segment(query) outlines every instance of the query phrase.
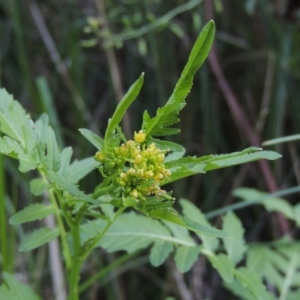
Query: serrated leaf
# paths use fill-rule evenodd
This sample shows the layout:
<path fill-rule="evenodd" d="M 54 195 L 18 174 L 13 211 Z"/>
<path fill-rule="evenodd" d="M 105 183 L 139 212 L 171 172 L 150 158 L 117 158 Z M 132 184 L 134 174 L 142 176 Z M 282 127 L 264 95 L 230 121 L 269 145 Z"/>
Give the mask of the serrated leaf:
<path fill-rule="evenodd" d="M 190 230 L 215 237 L 226 238 L 228 237 L 226 233 L 222 232 L 222 231 L 209 226 L 206 226 L 198 223 L 184 216 L 181 216 L 175 209 L 171 208 L 157 208 L 159 209 L 155 209 L 148 211 L 147 210 L 147 215 L 151 217 L 170 222 L 174 223 L 187 228 Z"/>
<path fill-rule="evenodd" d="M 244 237 L 244 229 L 241 222 L 233 212 L 228 212 L 224 218 L 223 219 L 223 231 L 227 233 L 229 237 L 228 239 L 223 240 L 224 246 L 229 257 L 234 263 L 235 264 L 239 263 L 243 257 L 244 254 L 246 250 L 245 242 Z"/>
<path fill-rule="evenodd" d="M 189 271 L 193 265 L 197 260 L 200 252 L 201 247 L 191 247 L 181 246 L 176 249 L 175 258 L 175 260 L 176 266 L 179 271 L 183 273 Z"/>
<path fill-rule="evenodd" d="M 93 145 L 100 151 L 103 147 L 104 145 L 104 141 L 101 137 L 97 135 L 93 132 L 87 129 L 81 128 L 83 129 L 79 129 L 80 133 Z"/>
<path fill-rule="evenodd" d="M 179 202 L 183 209 L 183 214 L 189 218 L 197 222 L 206 226 L 211 226 L 209 222 L 206 219 L 202 212 L 193 204 L 189 201 L 184 199 L 180 199 Z M 203 243 L 204 248 L 214 251 L 218 248 L 219 243 L 219 239 L 197 232 L 196 233 L 202 241 Z"/>
<path fill-rule="evenodd" d="M 19 171 L 22 172 L 28 172 L 29 170 L 33 170 L 36 168 L 36 164 L 32 157 L 26 153 L 25 152 L 20 143 L 11 138 L 5 135 L 2 139 L 0 136 L 0 153 L 7 155 L 11 157 L 19 160 Z"/>
<path fill-rule="evenodd" d="M 95 157 L 90 157 L 83 159 L 78 161 L 78 160 L 73 161 L 71 165 L 69 166 L 67 180 L 71 183 L 75 184 L 77 183 L 88 174 L 92 171 L 95 170 L 97 163 L 94 158 Z"/>
<path fill-rule="evenodd" d="M 155 242 L 151 249 L 150 254 L 150 261 L 151 265 L 155 266 L 155 267 L 159 266 L 164 263 L 164 262 L 172 251 L 173 251 L 173 245 L 170 243 L 158 241 L 156 242 Z"/>
<path fill-rule="evenodd" d="M 270 151 L 261 151 L 261 148 L 254 147 L 250 147 L 241 151 L 227 154 L 213 155 L 208 155 L 201 157 L 185 157 L 172 161 L 166 162 L 166 167 L 171 171 L 171 175 L 169 180 L 163 184 L 167 183 L 183 178 L 196 174 L 203 173 L 214 170 L 231 166 L 250 162 L 261 159 L 276 159 L 280 157 L 278 153 Z"/>
<path fill-rule="evenodd" d="M 52 128 L 48 126 L 47 131 L 47 156 L 46 154 L 47 169 L 50 171 L 58 171 L 60 165 L 60 161 L 61 157 L 60 154 L 60 150 L 59 150 L 55 134 Z"/>
<path fill-rule="evenodd" d="M 35 130 L 39 140 L 41 144 L 45 144 L 46 146 L 47 138 L 47 129 L 49 125 L 49 118 L 47 114 L 43 113 L 35 122 Z"/>
<path fill-rule="evenodd" d="M 234 157 L 210 161 L 205 167 L 205 171 L 209 171 L 218 169 L 231 166 L 247 163 L 263 159 L 271 160 L 275 160 L 281 157 L 281 155 L 275 152 L 271 151 L 257 151 L 259 152 L 247 153 L 242 155 L 238 155 Z"/>
<path fill-rule="evenodd" d="M 185 227 L 185 223 L 182 219 L 182 218 L 175 209 L 171 208 L 172 207 L 169 207 L 165 208 L 156 208 L 148 211 L 147 214 L 148 216 L 162 220 L 171 222 Z"/>
<path fill-rule="evenodd" d="M 3 274 L 4 283 L 0 286 L 0 300 L 22 300 L 26 299 L 35 300 L 41 300 L 38 296 L 34 294 L 30 287 L 16 280 L 14 276 L 5 272 Z"/>
<path fill-rule="evenodd" d="M 37 196 L 42 195 L 45 190 L 49 187 L 49 184 L 44 181 L 41 179 L 34 179 L 30 181 L 30 189 L 31 193 Z"/>
<path fill-rule="evenodd" d="M 186 65 L 175 87 L 174 91 L 164 107 L 158 109 L 155 117 L 151 119 L 147 113 L 143 115 L 143 123 L 142 127 L 145 132 L 147 137 L 174 134 L 179 131 L 173 128 L 168 128 L 165 126 L 170 126 L 177 123 L 178 119 L 176 118 L 179 112 L 185 105 L 185 99 L 189 93 L 192 86 L 193 77 L 197 70 L 200 68 L 207 56 L 211 47 L 215 31 L 214 21 L 210 21 L 202 30 L 194 45 Z"/>
<path fill-rule="evenodd" d="M 123 250 L 131 253 L 138 250 L 143 249 L 155 242 L 164 242 L 168 243 L 188 246 L 192 247 L 196 244 L 191 240 L 189 236 L 180 238 L 171 235 L 170 231 L 158 221 L 131 212 L 129 213 L 123 213 L 113 224 L 97 246 L 101 246 L 109 252 Z M 96 236 L 101 232 L 107 223 L 106 221 L 100 219 L 95 221 L 91 221 L 81 226 L 81 238 L 83 243 L 94 238 Z"/>
<path fill-rule="evenodd" d="M 111 138 L 117 125 L 120 123 L 124 115 L 128 108 L 136 98 L 138 95 L 143 84 L 144 78 L 144 73 L 142 73 L 138 80 L 132 85 L 128 91 L 124 96 L 118 105 L 112 117 L 109 121 L 105 135 L 105 136 L 104 140 L 107 141 Z"/>
<path fill-rule="evenodd" d="M 27 236 L 26 237 L 22 242 L 19 249 L 22 252 L 31 250 L 39 247 L 53 240 L 57 237 L 59 236 L 59 229 L 57 228 L 53 229 L 47 228 L 42 228 L 37 230 L 36 230 L 31 234 Z"/>
<path fill-rule="evenodd" d="M 73 152 L 72 148 L 71 147 L 67 147 L 63 149 L 61 153 L 60 166 L 58 171 L 58 175 L 59 174 L 63 176 L 66 176 L 69 172 L 69 168 L 71 159 Z"/>
<path fill-rule="evenodd" d="M 15 225 L 23 224 L 24 223 L 42 219 L 49 215 L 54 214 L 55 210 L 53 206 L 51 205 L 35 204 L 31 204 L 33 205 L 28 206 L 22 210 L 14 214 L 9 220 L 10 224 Z"/>
<path fill-rule="evenodd" d="M 5 89 L 0 89 L 0 131 L 7 135 L 13 139 L 21 143 L 23 149 L 25 148 L 25 144 L 23 136 L 23 131 L 22 126 L 27 124 L 30 118 L 21 105 L 16 101 L 13 98 Z"/>
<path fill-rule="evenodd" d="M 270 298 L 269 294 L 266 290 L 266 288 L 263 284 L 260 278 L 256 273 L 245 268 L 240 268 L 236 270 L 235 269 L 235 274 L 236 278 L 240 281 L 242 285 L 246 287 L 252 294 L 256 300 L 269 300 Z"/>
<path fill-rule="evenodd" d="M 66 191 L 75 198 L 79 198 L 77 199 L 79 200 L 95 204 L 95 200 L 89 196 L 85 194 L 74 184 L 69 181 L 67 177 L 62 176 L 59 174 L 49 171 L 48 173 L 47 171 L 48 178 L 50 181 L 56 185 L 56 187 L 64 191 Z"/>
<path fill-rule="evenodd" d="M 207 257 L 212 264 L 213 266 L 218 272 L 224 281 L 229 283 L 233 281 L 234 270 L 234 266 L 232 261 L 229 258 L 229 257 L 224 254 L 219 254 L 217 255 L 205 249 L 204 248 L 201 252 Z"/>
<path fill-rule="evenodd" d="M 293 220 L 295 217 L 294 210 L 292 206 L 285 200 L 281 198 L 273 197 L 270 194 L 261 192 L 255 189 L 249 188 L 239 188 L 234 190 L 233 195 L 247 201 L 254 201 L 258 204 L 260 204 L 264 206 L 268 211 L 275 211 L 279 212 L 283 214 L 288 218 Z"/>
<path fill-rule="evenodd" d="M 228 235 L 224 232 L 220 230 L 213 228 L 213 227 L 200 224 L 184 216 L 183 218 L 182 218 L 184 222 L 186 227 L 191 230 L 197 232 L 207 235 L 220 238 L 228 238 Z"/>
<path fill-rule="evenodd" d="M 40 158 L 37 149 L 38 138 L 35 131 L 34 124 L 32 121 L 33 120 L 28 120 L 27 124 L 22 126 L 23 136 L 25 145 L 25 149 L 24 147 L 25 152 L 29 154 L 38 165 L 40 162 Z"/>

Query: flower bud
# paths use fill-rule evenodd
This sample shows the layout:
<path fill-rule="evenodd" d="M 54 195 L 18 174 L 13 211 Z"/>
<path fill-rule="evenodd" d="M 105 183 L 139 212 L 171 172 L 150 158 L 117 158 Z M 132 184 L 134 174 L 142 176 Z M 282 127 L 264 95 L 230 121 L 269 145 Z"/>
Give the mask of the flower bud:
<path fill-rule="evenodd" d="M 145 133 L 141 130 L 137 133 L 136 131 L 134 134 L 134 140 L 138 143 L 142 143 L 144 142 L 146 137 Z"/>
<path fill-rule="evenodd" d="M 94 157 L 95 159 L 96 160 L 100 162 L 103 162 L 105 160 L 105 156 L 104 156 L 103 152 L 98 151 L 95 155 Z"/>

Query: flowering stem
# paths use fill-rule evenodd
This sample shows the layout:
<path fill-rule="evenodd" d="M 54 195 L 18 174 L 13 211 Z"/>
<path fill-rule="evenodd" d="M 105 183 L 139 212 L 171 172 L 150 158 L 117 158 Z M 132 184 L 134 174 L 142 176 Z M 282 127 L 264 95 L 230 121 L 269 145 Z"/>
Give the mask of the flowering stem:
<path fill-rule="evenodd" d="M 82 253 L 80 253 L 81 249 L 80 244 L 80 229 L 79 224 L 75 224 L 74 228 L 71 228 L 72 234 L 72 238 L 74 246 L 74 254 L 72 258 L 72 264 L 70 272 L 69 281 L 69 288 L 70 288 L 69 292 L 70 294 L 68 300 L 79 300 L 79 285 L 80 273 L 81 267 L 83 263 L 87 258 L 92 251 L 104 236 L 105 234 L 117 218 L 119 216 L 120 216 L 125 209 L 124 207 L 118 209 L 113 218 L 107 223 L 105 227 L 99 235 L 95 237 L 93 241 L 86 250 Z"/>

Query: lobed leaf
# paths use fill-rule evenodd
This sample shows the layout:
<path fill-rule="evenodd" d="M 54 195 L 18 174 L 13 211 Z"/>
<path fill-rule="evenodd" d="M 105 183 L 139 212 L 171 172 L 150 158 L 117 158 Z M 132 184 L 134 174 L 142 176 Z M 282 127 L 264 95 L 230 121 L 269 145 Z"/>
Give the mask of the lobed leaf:
<path fill-rule="evenodd" d="M 97 246 L 101 246 L 109 252 L 111 252 L 123 250 L 131 253 L 145 248 L 156 242 L 163 243 L 170 243 L 173 245 L 185 245 L 191 247 L 195 245 L 195 244 L 188 235 L 177 237 L 171 234 L 169 230 L 160 222 L 132 212 L 128 213 L 124 213 L 115 221 L 106 234 Z M 82 242 L 84 243 L 92 239 L 100 233 L 107 223 L 106 221 L 98 219 L 100 220 L 91 221 L 81 226 L 81 234 Z"/>
<path fill-rule="evenodd" d="M 169 180 L 164 183 L 167 183 L 196 174 L 201 173 L 206 173 L 206 172 L 235 165 L 242 164 L 262 159 L 266 159 L 273 160 L 282 156 L 277 153 L 270 151 L 261 151 L 261 148 L 254 147 L 250 147 L 242 151 L 228 154 L 214 155 L 209 155 L 197 158 L 198 157 L 186 157 L 180 158 L 174 161 L 166 162 L 166 166 L 172 173 Z"/>
<path fill-rule="evenodd" d="M 147 137 L 175 134 L 180 130 L 172 128 L 166 128 L 178 122 L 177 116 L 180 111 L 185 105 L 185 99 L 189 93 L 192 85 L 194 75 L 201 66 L 208 55 L 214 38 L 215 30 L 214 22 L 210 21 L 202 30 L 193 47 L 187 63 L 178 81 L 172 94 L 164 107 L 158 109 L 155 117 L 151 118 L 147 112 L 144 113 L 142 127 Z"/>

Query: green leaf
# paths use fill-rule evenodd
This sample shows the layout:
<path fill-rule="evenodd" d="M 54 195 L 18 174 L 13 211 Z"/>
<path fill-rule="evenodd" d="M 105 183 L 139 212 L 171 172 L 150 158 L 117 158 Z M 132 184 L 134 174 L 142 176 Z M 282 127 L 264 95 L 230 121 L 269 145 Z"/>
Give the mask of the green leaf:
<path fill-rule="evenodd" d="M 37 248 L 53 240 L 57 237 L 59 236 L 59 229 L 57 228 L 53 229 L 47 228 L 43 228 L 36 230 L 31 234 L 25 238 L 21 244 L 19 249 L 21 252 L 25 251 L 29 251 L 33 249 Z"/>
<path fill-rule="evenodd" d="M 209 171 L 218 169 L 231 166 L 236 165 L 247 163 L 263 159 L 271 160 L 275 160 L 281 157 L 281 155 L 275 152 L 271 151 L 257 151 L 259 152 L 247 153 L 242 155 L 238 155 L 234 157 L 215 160 L 212 161 L 207 164 L 205 168 L 205 171 Z"/>
<path fill-rule="evenodd" d="M 271 196 L 270 194 L 261 192 L 255 189 L 249 188 L 239 188 L 234 190 L 233 195 L 237 197 L 239 197 L 246 201 L 257 201 L 257 204 L 261 204 L 262 205 L 269 211 L 275 211 L 279 212 L 283 214 L 288 218 L 293 220 L 295 217 L 294 208 L 285 200 L 281 198 L 276 198 Z"/>
<path fill-rule="evenodd" d="M 176 210 L 172 208 L 160 208 L 158 209 L 154 209 L 147 212 L 147 214 L 151 217 L 170 222 L 174 223 L 187 228 L 190 230 L 212 236 L 217 237 L 223 238 L 227 238 L 229 236 L 223 232 L 222 231 L 209 226 L 206 226 L 198 223 L 184 216 L 180 216 Z"/>
<path fill-rule="evenodd" d="M 294 206 L 294 210 L 295 220 L 298 227 L 300 226 L 300 203 Z"/>
<path fill-rule="evenodd" d="M 168 221 L 185 227 L 185 223 L 182 218 L 177 212 L 176 210 L 170 207 L 166 208 L 161 208 L 153 209 L 147 212 L 147 215 L 153 218 L 156 218 L 162 220 Z"/>
<path fill-rule="evenodd" d="M 20 142 L 23 149 L 25 148 L 25 144 L 23 136 L 23 129 L 22 127 L 27 125 L 30 118 L 21 105 L 16 101 L 13 98 L 5 89 L 0 89 L 0 131 L 17 141 Z"/>
<path fill-rule="evenodd" d="M 77 183 L 88 174 L 92 171 L 96 169 L 97 162 L 95 161 L 94 157 L 90 157 L 83 159 L 78 161 L 78 160 L 73 161 L 72 163 L 69 167 L 67 179 L 70 183 L 76 184 Z"/>
<path fill-rule="evenodd" d="M 37 150 L 37 146 L 36 146 L 38 141 L 38 137 L 35 131 L 34 124 L 31 120 L 28 120 L 28 124 L 23 125 L 22 127 L 25 146 L 24 148 L 25 152 L 29 154 L 38 165 L 40 163 L 40 159 L 39 154 Z"/>
<path fill-rule="evenodd" d="M 250 300 L 256 300 L 256 299 L 250 291 L 246 287 L 242 285 L 240 281 L 236 280 L 232 281 L 234 282 L 229 283 L 225 283 L 224 286 L 234 294 L 240 298 L 237 299 Z"/>
<path fill-rule="evenodd" d="M 261 151 L 261 148 L 254 147 L 250 147 L 241 151 L 228 154 L 212 155 L 207 155 L 199 158 L 195 157 L 186 157 L 180 158 L 174 161 L 167 162 L 166 166 L 172 173 L 170 178 L 171 179 L 165 182 L 167 183 L 189 176 L 200 173 L 207 173 L 205 172 L 240 164 L 247 163 L 253 161 L 261 159 L 267 159 L 272 160 L 281 157 L 278 153 L 270 151 Z"/>
<path fill-rule="evenodd" d="M 202 213 L 194 204 L 189 201 L 184 199 L 180 199 L 179 202 L 183 209 L 183 214 L 189 218 L 197 222 L 206 226 L 211 226 L 210 224 Z M 219 244 L 219 240 L 217 238 L 209 236 L 208 235 L 197 232 L 196 233 L 202 241 L 203 243 L 204 248 L 205 248 L 212 251 L 212 252 L 216 250 L 217 249 Z"/>
<path fill-rule="evenodd" d="M 170 126 L 178 122 L 177 116 L 179 112 L 185 105 L 185 100 L 191 89 L 194 75 L 201 66 L 208 55 L 214 38 L 215 30 L 214 22 L 210 21 L 203 29 L 200 34 L 194 45 L 186 65 L 175 87 L 174 91 L 164 107 L 158 109 L 155 117 L 151 119 L 147 112 L 144 113 L 143 118 L 143 123 L 142 127 L 145 132 L 147 137 L 174 134 L 178 132 L 178 130 L 171 128 L 166 128 L 166 126 Z"/>
<path fill-rule="evenodd" d="M 104 140 L 105 140 L 106 143 L 113 135 L 116 127 L 121 121 L 124 115 L 128 108 L 138 95 L 143 84 L 144 78 L 144 73 L 142 73 L 138 80 L 133 84 L 125 95 L 120 102 L 117 107 L 112 117 L 109 121 Z"/>
<path fill-rule="evenodd" d="M 166 157 L 165 160 L 165 162 L 167 162 L 179 159 L 180 158 L 185 154 L 185 148 L 179 144 L 173 142 L 151 138 L 150 140 L 149 138 L 149 143 L 155 143 L 155 144 L 159 149 L 166 150 L 169 152 Z"/>
<path fill-rule="evenodd" d="M 13 139 L 5 135 L 2 139 L 0 136 L 0 153 L 7 155 L 13 158 L 18 159 L 20 164 L 19 167 L 19 171 L 22 172 L 28 172 L 29 170 L 33 170 L 36 168 L 36 164 L 32 157 L 26 153 L 25 152 L 20 143 Z"/>
<path fill-rule="evenodd" d="M 72 148 L 71 147 L 67 147 L 63 149 L 61 153 L 60 166 L 60 167 L 57 173 L 63 176 L 66 176 L 69 172 L 69 168 L 71 159 L 73 152 Z"/>
<path fill-rule="evenodd" d="M 46 145 L 47 141 L 47 134 L 46 134 L 48 126 L 49 126 L 49 118 L 47 114 L 43 113 L 35 122 L 35 131 L 37 135 L 37 137 L 40 143 Z"/>
<path fill-rule="evenodd" d="M 184 217 L 182 218 L 184 222 L 186 227 L 191 230 L 197 232 L 211 236 L 215 237 L 224 238 L 228 238 L 228 235 L 224 232 L 220 230 L 216 229 L 212 227 L 203 225 L 196 222 L 186 217 Z"/>
<path fill-rule="evenodd" d="M 97 135 L 93 132 L 87 129 L 79 129 L 80 133 L 93 145 L 100 151 L 103 147 L 104 145 L 104 141 L 101 137 Z"/>
<path fill-rule="evenodd" d="M 205 249 L 204 248 L 201 252 L 207 257 L 212 264 L 213 266 L 218 272 L 224 281 L 229 283 L 233 281 L 234 270 L 234 266 L 232 261 L 229 258 L 229 257 L 224 254 L 219 254 L 217 255 Z"/>
<path fill-rule="evenodd" d="M 200 252 L 201 247 L 191 247 L 181 246 L 176 249 L 175 260 L 176 266 L 179 271 L 183 273 L 189 271 L 193 265 L 197 260 Z"/>
<path fill-rule="evenodd" d="M 240 268 L 236 270 L 235 269 L 235 274 L 236 278 L 240 281 L 242 285 L 246 287 L 252 294 L 256 300 L 269 300 L 270 298 L 269 294 L 266 290 L 266 288 L 263 284 L 260 278 L 256 273 L 245 268 Z"/>
<path fill-rule="evenodd" d="M 37 196 L 42 195 L 45 190 L 49 187 L 49 184 L 44 181 L 41 179 L 34 179 L 30 181 L 30 189 L 31 193 Z"/>
<path fill-rule="evenodd" d="M 155 266 L 155 267 L 159 266 L 164 263 L 164 262 L 172 251 L 173 251 L 173 245 L 170 243 L 160 241 L 156 241 L 151 249 L 150 256 L 150 261 L 151 265 Z"/>
<path fill-rule="evenodd" d="M 250 248 L 247 252 L 246 266 L 250 271 L 254 271 L 257 274 L 262 276 L 264 274 L 264 270 L 267 263 L 267 258 L 268 252 L 266 247 L 255 247 L 255 246 Z"/>
<path fill-rule="evenodd" d="M 0 287 L 0 300 L 22 300 L 26 299 L 35 300 L 40 300 L 40 298 L 36 295 L 34 293 L 29 286 L 28 286 L 23 283 L 21 283 L 17 280 L 16 280 L 14 276 L 5 272 L 3 274 L 2 273 L 4 282 Z"/>
<path fill-rule="evenodd" d="M 246 250 L 245 241 L 243 236 L 244 234 L 244 229 L 241 222 L 233 212 L 228 212 L 224 218 L 223 219 L 223 231 L 227 233 L 229 237 L 229 239 L 227 239 L 223 240 L 224 245 L 227 253 L 230 259 L 236 264 L 240 262 Z"/>
<path fill-rule="evenodd" d="M 61 157 L 60 155 L 60 151 L 58 147 L 56 137 L 54 132 L 52 128 L 48 126 L 47 131 L 47 153 L 46 158 L 47 166 L 47 170 L 52 171 L 58 171 L 58 170 L 60 166 L 60 161 Z"/>
<path fill-rule="evenodd" d="M 44 218 L 49 215 L 54 214 L 55 210 L 53 206 L 49 205 L 37 204 L 33 204 L 29 206 L 28 206 L 22 210 L 16 213 L 10 218 L 9 222 L 13 225 L 17 225 L 32 221 L 39 220 Z"/>
<path fill-rule="evenodd" d="M 111 252 L 123 250 L 131 253 L 145 248 L 149 246 L 153 243 L 160 242 L 170 243 L 174 245 L 196 246 L 194 242 L 189 235 L 176 236 L 171 234 L 169 230 L 160 222 L 141 215 L 137 215 L 134 211 L 129 213 L 124 213 L 120 216 L 117 219 L 112 225 L 103 238 L 96 247 L 101 246 L 109 252 Z M 90 221 L 81 226 L 81 239 L 83 244 L 101 233 L 108 222 L 99 219 L 94 221 Z"/>
<path fill-rule="evenodd" d="M 55 184 L 57 188 L 67 192 L 75 198 L 76 198 L 81 201 L 89 202 L 90 203 L 95 204 L 95 200 L 89 196 L 83 193 L 76 185 L 72 183 L 65 177 L 53 172 L 49 171 L 48 173 L 47 171 L 48 178 L 51 182 Z"/>

